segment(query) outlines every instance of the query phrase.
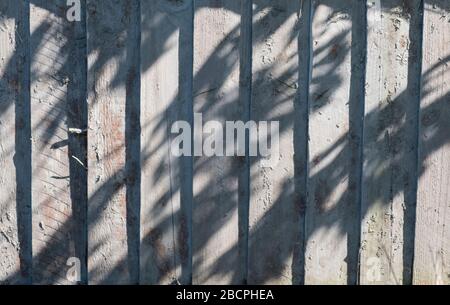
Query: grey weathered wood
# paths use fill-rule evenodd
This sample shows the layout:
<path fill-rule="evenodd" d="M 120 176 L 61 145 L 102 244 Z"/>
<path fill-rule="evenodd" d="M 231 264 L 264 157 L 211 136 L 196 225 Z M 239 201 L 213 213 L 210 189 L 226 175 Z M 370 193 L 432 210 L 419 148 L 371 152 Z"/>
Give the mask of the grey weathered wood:
<path fill-rule="evenodd" d="M 415 128 L 418 108 L 418 85 L 410 75 L 418 75 L 420 67 L 413 64 L 419 60 L 410 56 L 412 48 L 418 47 L 417 36 L 410 36 L 414 21 L 420 12 L 419 1 L 411 1 L 407 6 L 401 1 L 377 1 L 368 3 L 368 29 L 366 86 L 364 136 L 364 163 L 362 201 L 362 222 L 360 280 L 361 284 L 398 284 L 409 282 L 411 277 L 410 264 L 413 256 L 405 255 L 405 250 L 412 255 L 412 249 L 403 249 L 415 233 L 405 230 L 408 214 L 415 209 L 416 150 L 417 133 Z"/>
<path fill-rule="evenodd" d="M 70 173 L 69 166 L 70 158 L 68 150 L 68 130 L 67 121 L 69 70 L 68 63 L 70 55 L 70 44 L 75 42 L 74 36 L 70 36 L 69 24 L 63 11 L 57 8 L 65 5 L 65 1 L 34 1 L 31 5 L 30 13 L 31 49 L 31 103 L 32 153 L 33 177 L 32 181 L 33 231 L 33 282 L 37 284 L 71 284 L 66 277 L 68 259 L 76 256 L 74 249 L 74 237 L 72 233 L 73 223 L 73 207 L 70 194 Z"/>
<path fill-rule="evenodd" d="M 312 56 L 312 32 L 311 28 L 312 12 L 312 0 L 307 0 L 301 2 L 301 8 L 299 25 L 298 46 L 299 60 L 298 67 L 299 73 L 298 98 L 294 105 L 294 166 L 295 190 L 294 200 L 299 212 L 298 234 L 296 240 L 296 244 L 294 249 L 292 279 L 292 284 L 304 284 L 305 278 L 305 214 L 307 199 L 308 169 L 308 154 L 309 102 L 310 98 L 309 93 L 309 87 L 311 82 Z"/>
<path fill-rule="evenodd" d="M 71 38 L 65 53 L 70 54 L 67 61 L 67 69 L 65 72 L 68 78 L 67 97 L 67 126 L 69 129 L 68 140 L 68 144 L 70 179 L 70 190 L 72 209 L 72 225 L 71 229 L 75 256 L 80 262 L 80 284 L 87 284 L 87 208 L 88 204 L 87 183 L 87 132 L 77 133 L 70 130 L 77 129 L 83 131 L 87 131 L 87 76 L 86 29 L 86 2 L 81 2 L 81 20 L 76 22 L 71 22 L 69 26 L 67 35 Z"/>
<path fill-rule="evenodd" d="M 11 60 L 14 56 L 16 46 L 15 41 L 17 39 L 15 29 L 18 16 L 17 6 L 13 6 L 13 1 L 8 1 L 0 3 L 0 73 L 1 77 L 0 84 L 0 121 L 3 127 L 0 131 L 0 185 L 1 189 L 0 204 L 0 284 L 14 284 L 16 280 L 11 279 L 20 269 L 19 245 L 16 210 L 14 205 L 16 197 L 15 178 L 15 171 L 14 167 L 13 156 L 15 149 L 14 137 L 10 135 L 14 133 L 15 121 L 15 117 L 14 108 L 17 97 L 18 81 L 17 76 L 11 74 Z"/>
<path fill-rule="evenodd" d="M 419 120 L 420 124 L 419 143 L 419 179 L 417 197 L 417 214 L 415 238 L 415 251 L 413 280 L 415 284 L 450 284 L 450 231 L 448 227 L 450 220 L 450 150 L 449 146 L 450 124 L 449 92 L 450 88 L 450 2 L 443 0 L 426 0 L 424 6 L 423 55 L 422 72 L 421 103 Z"/>
<path fill-rule="evenodd" d="M 187 0 L 179 5 L 170 1 L 148 1 L 142 3 L 141 17 L 142 23 L 141 56 L 141 99 L 142 151 L 141 155 L 142 165 L 142 189 L 145 194 L 141 201 L 141 253 L 140 284 L 169 284 L 174 283 L 189 284 L 191 280 L 191 265 L 190 232 L 192 191 L 186 193 L 185 189 L 192 186 L 192 169 L 189 170 L 190 157 L 175 157 L 171 150 L 171 141 L 175 135 L 170 134 L 172 125 L 177 120 L 191 121 L 190 113 L 187 109 L 192 107 L 192 86 L 192 61 L 192 27 L 192 2 Z"/>
<path fill-rule="evenodd" d="M 249 251 L 248 284 L 288 284 L 292 283 L 297 263 L 295 262 L 297 245 L 301 242 L 299 232 L 301 209 L 301 202 L 295 195 L 294 170 L 294 121 L 296 120 L 294 108 L 297 97 L 298 79 L 298 27 L 300 8 L 300 1 L 284 0 L 286 1 L 254 1 L 253 18 L 253 80 L 251 110 L 251 119 L 255 121 L 279 121 L 279 134 L 280 156 L 274 156 L 270 164 L 263 164 L 261 156 L 251 159 L 249 229 Z"/>
<path fill-rule="evenodd" d="M 0 280 L 0 284 L 20 284 L 31 283 L 31 209 L 30 205 L 31 195 L 30 143 L 29 100 L 29 78 L 28 37 L 29 27 L 28 18 L 29 10 L 28 1 L 8 1 L 0 2 L 0 143 Z"/>
<path fill-rule="evenodd" d="M 313 2 L 312 32 L 313 50 L 310 93 L 309 134 L 309 168 L 308 195 L 306 217 L 305 284 L 344 284 L 354 282 L 358 235 L 358 174 L 358 140 L 360 136 L 357 126 L 362 114 L 358 105 L 361 101 L 353 86 L 361 82 L 354 75 L 356 68 L 363 69 L 358 48 L 357 41 L 352 41 L 355 34 L 352 30 L 353 23 L 356 31 L 364 31 L 360 27 L 361 1 L 350 1 L 342 2 L 321 0 Z"/>
<path fill-rule="evenodd" d="M 139 134 L 129 134 L 130 123 L 126 120 L 139 120 L 135 117 L 136 97 L 136 83 L 139 78 L 138 58 L 136 54 L 139 47 L 139 41 L 135 32 L 139 23 L 138 2 L 134 0 L 115 0 L 113 1 L 87 1 L 88 53 L 88 120 L 89 124 L 88 137 L 88 192 L 89 196 L 88 215 L 88 261 L 89 283 L 96 284 L 101 283 L 128 284 L 138 282 L 138 264 L 136 244 L 138 237 L 136 208 L 130 198 L 129 193 L 140 173 L 129 169 L 135 166 L 135 155 L 129 155 L 128 137 L 139 137 Z"/>
<path fill-rule="evenodd" d="M 79 23 L 66 20 L 66 0 L 0 1 L 0 283 L 71 284 L 66 277 L 68 257 L 80 258 L 82 283 L 141 284 L 241 284 L 356 284 L 429 284 L 449 284 L 450 274 L 449 138 L 450 4 L 445 0 L 367 0 L 367 22 L 365 1 L 299 0 L 222 0 L 144 1 L 132 0 L 88 1 Z M 186 120 L 193 126 L 193 111 L 203 114 L 203 121 L 280 121 L 280 156 L 278 162 L 264 168 L 260 157 L 174 157 L 171 148 L 171 125 L 177 120 Z M 424 15 L 423 42 L 421 28 L 422 11 Z M 75 127 L 80 133 L 67 132 Z"/>
<path fill-rule="evenodd" d="M 239 164 L 238 158 L 234 157 L 202 156 L 195 159 L 193 189 L 194 194 L 193 211 L 193 234 L 192 238 L 193 256 L 193 284 L 226 284 L 237 283 L 240 276 L 238 261 L 238 175 L 237 171 Z M 195 2 L 194 33 L 194 112 L 202 114 L 204 123 L 212 120 L 219 121 L 224 127 L 226 120 L 234 121 L 240 118 L 239 95 L 239 41 L 240 15 L 241 1 L 221 1 L 201 0 Z M 194 131 L 194 136 L 202 137 L 200 133 Z"/>
<path fill-rule="evenodd" d="M 239 93 L 240 119 L 245 122 L 250 121 L 250 115 L 252 76 L 252 33 L 253 11 L 253 0 L 243 0 L 241 3 L 240 33 L 239 76 Z M 240 159 L 239 169 L 235 172 L 238 174 L 238 225 L 239 229 L 238 236 L 238 250 L 239 256 L 238 261 L 240 272 L 235 281 L 241 284 L 247 283 L 248 275 L 248 260 L 249 250 L 248 246 L 249 236 L 249 217 L 250 181 L 250 156 L 248 155 Z M 246 138 L 246 146 L 250 140 Z"/>

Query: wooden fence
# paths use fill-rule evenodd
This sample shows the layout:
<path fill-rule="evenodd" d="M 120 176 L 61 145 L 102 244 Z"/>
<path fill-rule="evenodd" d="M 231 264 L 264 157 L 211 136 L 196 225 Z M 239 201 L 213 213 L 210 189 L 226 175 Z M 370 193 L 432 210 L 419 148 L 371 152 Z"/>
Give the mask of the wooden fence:
<path fill-rule="evenodd" d="M 450 284 L 450 1 L 446 0 L 166 0 L 84 0 L 79 21 L 69 22 L 67 0 L 0 0 L 0 283 L 70 284 L 77 280 L 85 284 L 173 284 L 324 284 Z M 171 152 L 171 125 L 179 119 L 192 123 L 194 113 L 201 113 L 205 120 L 280 121 L 280 156 L 276 167 L 262 168 L 259 157 L 175 157 Z"/>

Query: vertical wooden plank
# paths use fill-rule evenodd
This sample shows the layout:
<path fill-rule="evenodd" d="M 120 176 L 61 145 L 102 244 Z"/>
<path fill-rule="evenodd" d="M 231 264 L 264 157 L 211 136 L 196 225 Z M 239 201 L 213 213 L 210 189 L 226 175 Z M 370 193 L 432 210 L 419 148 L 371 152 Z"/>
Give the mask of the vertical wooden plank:
<path fill-rule="evenodd" d="M 294 151 L 295 203 L 298 209 L 299 214 L 298 233 L 298 240 L 294 249 L 293 264 L 292 284 L 296 285 L 305 283 L 305 219 L 305 215 L 307 199 L 308 171 L 308 142 L 309 134 L 308 130 L 309 126 L 309 89 L 311 81 L 312 59 L 312 0 L 306 0 L 301 2 L 301 9 L 299 25 L 298 46 L 299 57 L 298 70 L 299 73 L 298 98 L 294 105 Z"/>
<path fill-rule="evenodd" d="M 129 284 L 138 282 L 138 262 L 135 242 L 138 232 L 134 223 L 136 219 L 136 209 L 130 205 L 129 190 L 140 174 L 128 169 L 135 160 L 129 160 L 127 137 L 139 137 L 139 134 L 128 134 L 129 119 L 139 120 L 128 107 L 135 107 L 135 82 L 138 81 L 139 68 L 136 64 L 136 49 L 139 49 L 139 39 L 135 36 L 136 24 L 139 24 L 138 2 L 134 0 L 115 0 L 105 2 L 87 1 L 88 55 L 88 121 L 89 125 L 88 138 L 88 192 L 89 196 L 88 213 L 88 258 L 89 283 Z"/>
<path fill-rule="evenodd" d="M 239 86 L 239 95 L 240 119 L 244 122 L 250 121 L 250 114 L 252 80 L 252 61 L 253 43 L 252 39 L 253 7 L 253 0 L 241 0 L 240 23 Z M 248 281 L 248 269 L 249 249 L 248 245 L 249 239 L 249 211 L 250 189 L 250 157 L 248 153 L 249 149 L 247 148 L 247 154 L 240 159 L 239 169 L 236 173 L 238 174 L 238 244 L 238 261 L 240 273 L 237 277 L 236 281 L 241 284 L 246 284 Z M 244 143 L 248 146 L 251 139 L 247 138 Z"/>
<path fill-rule="evenodd" d="M 310 91 L 309 142 L 309 172 L 308 195 L 306 215 L 306 245 L 305 284 L 344 284 L 354 282 L 356 266 L 358 231 L 355 227 L 359 224 L 358 189 L 358 143 L 360 136 L 358 132 L 358 122 L 363 117 L 358 105 L 361 101 L 353 86 L 361 86 L 354 73 L 362 68 L 360 51 L 353 49 L 365 44 L 353 40 L 352 26 L 355 26 L 355 31 L 364 31 L 359 27 L 360 1 L 342 1 L 344 2 L 316 0 L 313 4 L 312 34 L 313 46 L 312 70 Z"/>
<path fill-rule="evenodd" d="M 236 157 L 204 156 L 195 157 L 193 189 L 194 194 L 193 217 L 193 284 L 227 284 L 236 283 L 240 273 L 238 263 L 238 161 Z M 194 34 L 194 110 L 198 124 L 202 124 L 199 120 L 199 115 L 203 115 L 203 124 L 213 120 L 218 122 L 225 130 L 225 120 L 235 121 L 240 118 L 239 109 L 239 41 L 240 15 L 241 1 L 205 0 L 195 1 Z M 201 129 L 194 126 L 194 138 L 205 139 L 212 135 L 202 135 Z"/>
<path fill-rule="evenodd" d="M 70 192 L 72 208 L 72 225 L 71 229 L 74 246 L 75 257 L 79 259 L 80 263 L 80 284 L 87 284 L 87 205 L 88 207 L 87 181 L 87 83 L 86 22 L 86 1 L 81 1 L 81 12 L 80 16 L 81 20 L 69 23 L 67 36 L 71 38 L 66 53 L 70 55 L 67 58 L 67 74 L 68 78 L 67 93 L 67 126 L 73 129 L 82 131 L 82 133 L 74 132 L 69 132 L 68 137 L 69 168 L 70 174 Z"/>
<path fill-rule="evenodd" d="M 8 1 L 0 2 L 0 142 L 0 279 L 0 284 L 25 284 L 31 282 L 31 191 L 24 188 L 30 188 L 31 171 L 30 166 L 29 115 L 29 64 L 28 57 L 29 9 L 27 1 Z"/>
<path fill-rule="evenodd" d="M 410 36 L 413 18 L 419 14 L 419 1 L 393 1 L 368 1 L 368 25 L 366 91 L 364 133 L 364 161 L 362 203 L 362 221 L 360 283 L 365 284 L 400 284 L 410 281 L 406 268 L 412 258 L 405 257 L 403 248 L 408 244 L 407 239 L 412 238 L 413 231 L 406 235 L 404 230 L 407 214 L 415 209 L 415 185 L 413 180 L 416 175 L 416 149 L 417 137 L 416 128 L 418 105 L 418 84 L 408 74 L 417 75 L 420 71 L 418 65 L 412 66 L 410 61 L 417 62 L 417 58 L 409 58 L 411 48 L 418 46 L 415 37 Z"/>
<path fill-rule="evenodd" d="M 174 135 L 170 132 L 173 125 L 177 120 L 191 121 L 189 108 L 192 104 L 191 96 L 192 92 L 192 1 L 177 2 L 165 1 L 146 1 L 142 3 L 141 18 L 142 25 L 141 48 L 141 75 L 142 79 L 141 94 L 142 154 L 142 190 L 147 194 L 141 197 L 141 255 L 140 284 L 169 284 L 174 283 L 189 284 L 191 280 L 190 234 L 192 191 L 187 194 L 183 189 L 192 185 L 192 169 L 189 170 L 190 157 L 176 157 L 170 148 Z"/>
<path fill-rule="evenodd" d="M 2 127 L 0 130 L 0 189 L 1 187 L 0 201 L 0 284 L 12 284 L 16 283 L 16 274 L 20 274 L 20 267 L 19 244 L 17 217 L 14 203 L 16 199 L 15 176 L 13 157 L 15 149 L 14 137 L 10 136 L 15 133 L 15 104 L 17 97 L 18 81 L 17 76 L 11 73 L 16 45 L 16 24 L 18 17 L 18 9 L 16 5 L 13 5 L 13 1 L 5 1 L 0 4 L 0 116 L 0 120 Z"/>
<path fill-rule="evenodd" d="M 126 94 L 125 121 L 125 147 L 126 163 L 125 167 L 126 199 L 127 219 L 126 217 L 127 229 L 127 253 L 126 262 L 130 279 L 130 283 L 135 284 L 139 283 L 140 261 L 140 227 L 141 171 L 141 141 L 140 137 L 141 133 L 140 118 L 140 90 L 141 86 L 140 63 L 141 27 L 140 16 L 141 18 L 141 1 L 135 0 L 129 0 L 124 8 L 124 20 L 127 24 L 126 35 L 126 59 L 125 63 L 126 73 L 125 89 Z"/>
<path fill-rule="evenodd" d="M 419 154 L 419 179 L 417 197 L 417 215 L 415 243 L 414 274 L 413 280 L 415 284 L 450 284 L 450 231 L 448 227 L 450 220 L 450 148 L 449 144 L 450 124 L 449 92 L 450 88 L 450 2 L 443 0 L 425 0 L 424 6 L 423 54 L 422 73 L 422 89 L 420 113 Z"/>
<path fill-rule="evenodd" d="M 41 0 L 32 2 L 30 11 L 31 51 L 31 102 L 32 154 L 33 176 L 32 184 L 33 228 L 33 282 L 37 284 L 71 284 L 66 275 L 68 270 L 67 261 L 73 257 L 80 259 L 75 251 L 75 243 L 77 238 L 73 230 L 78 224 L 74 223 L 73 215 L 74 204 L 71 199 L 70 185 L 73 181 L 70 170 L 70 158 L 68 147 L 68 129 L 74 126 L 67 126 L 68 96 L 68 85 L 72 80 L 71 75 L 72 69 L 78 69 L 71 63 L 77 59 L 71 57 L 71 51 L 76 40 L 71 30 L 71 26 L 65 15 L 66 1 L 51 1 Z M 84 171 L 85 165 L 77 164 Z"/>
<path fill-rule="evenodd" d="M 249 253 L 248 282 L 252 284 L 289 284 L 293 282 L 296 271 L 295 251 L 301 240 L 299 232 L 301 209 L 302 203 L 295 195 L 294 166 L 294 120 L 299 119 L 295 117 L 295 103 L 297 98 L 298 78 L 298 45 L 300 1 L 285 0 L 276 2 L 264 0 L 253 2 L 253 80 L 251 110 L 251 119 L 258 123 L 262 121 L 279 121 L 279 139 L 280 155 L 271 157 L 271 164 L 263 164 L 261 156 L 252 159 L 251 166 L 249 226 Z"/>

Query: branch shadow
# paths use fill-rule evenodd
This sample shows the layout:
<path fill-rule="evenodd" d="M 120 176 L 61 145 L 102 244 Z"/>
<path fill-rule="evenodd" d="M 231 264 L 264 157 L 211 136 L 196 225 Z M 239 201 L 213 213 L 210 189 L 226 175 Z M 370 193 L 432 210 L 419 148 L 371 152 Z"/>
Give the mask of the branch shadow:
<path fill-rule="evenodd" d="M 403 283 L 410 284 L 412 276 L 416 195 L 416 180 L 426 169 L 420 163 L 416 173 L 404 174 L 404 163 L 416 163 L 418 130 L 405 140 L 418 121 L 433 128 L 442 107 L 447 107 L 450 92 L 423 109 L 418 118 L 419 97 L 415 108 L 404 108 L 413 93 L 429 87 L 437 70 L 450 61 L 449 56 L 420 76 L 421 42 L 414 31 L 422 27 L 419 14 L 409 7 L 405 11 L 412 17 L 409 38 L 412 42 L 409 51 L 407 88 L 386 106 L 364 113 L 365 73 L 366 36 L 365 5 L 356 3 L 345 9 L 334 1 L 317 1 L 339 13 L 349 14 L 353 26 L 351 31 L 343 31 L 309 54 L 314 42 L 310 28 L 316 2 L 306 1 L 290 6 L 294 11 L 284 11 L 269 1 L 230 1 L 203 1 L 195 8 L 189 0 L 159 1 L 155 6 L 160 13 L 144 12 L 138 0 L 119 1 L 129 10 L 126 21 L 119 16 L 111 17 L 127 24 L 119 34 L 106 26 L 95 30 L 113 43 L 126 36 L 126 57 L 118 49 L 100 44 L 88 48 L 97 58 L 87 67 L 87 55 L 86 17 L 83 12 L 82 22 L 62 26 L 65 30 L 59 33 L 68 40 L 54 57 L 61 61 L 51 73 L 61 82 L 68 78 L 66 96 L 56 101 L 41 120 L 32 125 L 31 110 L 30 81 L 38 78 L 30 68 L 54 28 L 50 19 L 29 34 L 27 0 L 18 11 L 8 8 L 12 1 L 0 4 L 1 18 L 19 18 L 17 51 L 4 67 L 0 92 L 3 97 L 4 86 L 16 96 L 0 103 L 0 117 L 15 106 L 15 145 L 1 154 L 2 158 L 14 158 L 16 183 L 16 205 L 20 268 L 1 283 L 27 283 L 66 284 L 67 259 L 72 256 L 81 258 L 81 284 L 86 284 L 99 273 L 103 275 L 94 282 L 105 284 L 118 283 L 120 274 L 128 273 L 127 283 L 171 283 L 192 284 L 194 272 L 203 264 L 202 251 L 238 213 L 237 242 L 219 256 L 195 282 L 207 282 L 212 279 L 225 278 L 231 283 L 266 283 L 284 276 L 286 266 L 292 260 L 290 282 L 301 285 L 305 280 L 305 249 L 310 238 L 319 230 L 338 229 L 339 235 L 347 240 L 347 283 L 358 284 L 361 219 L 367 214 L 371 203 L 361 208 L 362 184 L 378 185 L 387 180 L 396 187 L 389 193 L 381 192 L 372 199 L 387 206 L 397 194 L 404 193 L 406 209 L 403 230 Z M 222 121 L 252 118 L 257 106 L 258 119 L 280 120 L 280 136 L 294 131 L 294 175 L 278 182 L 283 190 L 250 233 L 248 221 L 251 190 L 252 169 L 257 168 L 259 159 L 234 157 L 229 165 L 221 167 L 223 159 L 183 157 L 175 160 L 170 156 L 170 124 L 181 119 L 193 123 L 193 111 L 205 113 L 207 118 Z M 125 86 L 125 167 L 119 169 L 88 198 L 88 175 L 84 167 L 87 163 L 87 135 L 68 133 L 68 128 L 87 129 L 88 116 L 85 75 L 101 70 L 113 59 L 121 61 L 110 88 Z M 55 150 L 66 147 L 64 161 L 69 173 L 53 179 L 67 181 L 70 214 L 63 217 L 38 252 L 33 252 L 35 223 L 32 219 L 33 180 L 44 174 L 32 167 L 33 144 L 30 140 L 37 129 L 42 135 L 40 153 L 51 147 Z M 343 82 L 336 71 L 348 55 L 351 59 L 348 132 L 311 160 L 308 154 L 309 116 L 320 112 L 334 102 L 329 98 Z M 177 33 L 179 45 L 189 50 L 185 53 L 179 51 L 179 90 L 166 109 L 151 122 L 142 121 L 140 109 L 143 102 L 140 97 L 141 73 L 151 70 L 172 47 L 170 38 Z M 126 190 L 127 256 L 106 272 L 96 265 L 88 265 L 88 256 L 98 254 L 106 240 L 88 246 L 88 228 L 99 222 L 112 197 L 125 186 Z M 286 44 L 298 42 L 298 58 L 287 59 L 294 63 L 274 84 L 272 75 L 278 62 L 271 63 L 252 75 L 251 64 L 241 59 L 251 57 L 251 42 L 258 43 L 278 30 L 292 16 L 298 16 L 298 26 Z M 193 15 L 202 7 L 219 8 L 241 15 L 241 23 L 227 33 L 194 75 Z M 390 159 L 365 159 L 363 132 L 365 122 L 379 126 L 370 136 L 375 146 L 388 147 Z M 258 103 L 251 90 L 260 86 L 272 86 L 278 106 L 293 104 L 294 112 L 273 115 L 273 103 Z M 58 18 L 65 18 L 65 1 L 30 0 L 32 4 Z M 450 135 L 436 131 L 426 140 L 429 154 L 450 143 Z M 68 208 L 57 202 L 62 194 L 54 189 L 37 206 L 51 205 L 60 213 L 66 213 Z M 153 185 L 142 185 L 141 171 L 162 154 L 164 159 L 152 172 Z M 141 134 L 166 136 L 146 148 L 141 141 Z M 240 73 L 238 85 L 231 88 L 223 86 L 237 66 Z M 167 176 L 171 180 L 170 189 L 162 194 L 152 193 Z M 366 168 L 383 168 L 381 173 L 363 176 L 363 160 Z M 151 197 L 153 205 L 141 214 L 143 196 Z M 153 219 L 150 231 L 142 236 L 140 226 L 148 219 Z M 345 182 L 347 187 L 338 198 L 331 198 L 337 187 Z M 253 20 L 252 14 L 268 9 L 265 19 Z M 166 215 L 165 210 L 178 197 L 179 207 Z M 6 212 L 11 202 L 0 202 L 0 219 Z M 312 69 L 327 69 L 324 75 L 311 77 Z M 326 159 L 328 163 L 312 174 L 310 169 Z M 297 90 L 285 85 L 293 79 L 299 80 Z M 192 190 L 198 179 L 207 181 L 200 189 Z M 92 2 L 82 10 L 96 15 Z M 306 191 L 311 183 L 319 186 L 313 194 Z M 398 8 L 398 4 L 387 3 L 383 10 Z M 349 35 L 354 42 L 350 45 L 341 44 Z M 142 57 L 142 49 L 151 51 L 152 56 Z M 432 93 L 432 89 L 421 91 L 423 98 Z M 166 247 L 165 239 L 173 240 L 174 246 Z M 147 270 L 142 259 L 154 263 Z M 315 214 L 321 215 L 312 221 L 307 216 Z M 65 139 L 59 136 L 64 125 Z M 331 200 L 335 202 L 331 208 L 326 208 Z M 310 85 L 314 86 L 314 92 L 307 91 Z M 224 95 L 228 101 L 218 103 Z M 150 253 L 141 253 L 144 246 Z M 141 273 L 151 270 L 149 275 Z"/>

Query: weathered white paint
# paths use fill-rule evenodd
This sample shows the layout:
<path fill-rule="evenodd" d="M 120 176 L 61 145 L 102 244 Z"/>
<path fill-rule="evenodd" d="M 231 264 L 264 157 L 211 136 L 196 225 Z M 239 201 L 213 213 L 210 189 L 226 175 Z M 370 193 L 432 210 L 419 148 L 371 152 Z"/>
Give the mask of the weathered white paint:
<path fill-rule="evenodd" d="M 449 143 L 450 131 L 450 101 L 449 97 L 450 81 L 450 3 L 445 0 L 425 0 L 424 24 L 421 101 L 420 115 L 419 152 L 419 179 L 417 196 L 417 214 L 415 240 L 414 274 L 413 279 L 415 284 L 450 284 L 450 231 L 448 227 L 450 222 L 450 147 Z"/>
<path fill-rule="evenodd" d="M 73 238 L 71 232 L 72 207 L 69 188 L 70 178 L 67 128 L 66 124 L 68 80 L 66 76 L 69 46 L 73 37 L 68 36 L 68 23 L 58 10 L 58 5 L 63 5 L 65 1 L 41 1 L 31 4 L 30 14 L 31 54 L 31 113 L 32 147 L 32 203 L 33 211 L 32 220 L 33 248 L 33 283 L 46 284 L 56 283 L 63 284 L 69 284 L 66 278 L 67 267 L 66 262 L 71 257 L 75 257 Z"/>
<path fill-rule="evenodd" d="M 16 49 L 16 40 L 18 39 L 16 29 L 19 18 L 19 7 L 12 1 L 1 1 L 0 6 L 0 91 L 1 96 L 0 103 L 0 190 L 0 284 L 12 284 L 20 282 L 20 265 L 19 250 L 20 246 L 19 242 L 16 206 L 16 175 L 14 162 L 13 158 L 15 153 L 15 107 L 17 102 L 20 85 L 16 70 L 17 69 L 15 56 L 18 56 L 20 51 Z"/>
<path fill-rule="evenodd" d="M 194 195 L 193 210 L 192 246 L 193 250 L 193 284 L 226 284 L 237 283 L 237 278 L 239 274 L 238 257 L 238 175 L 237 170 L 239 164 L 237 158 L 229 157 L 203 157 L 195 158 L 193 188 Z M 215 120 L 225 124 L 225 120 L 236 120 L 240 118 L 239 107 L 239 38 L 241 1 L 224 1 L 199 0 L 195 2 L 194 31 L 194 80 L 193 84 L 194 104 L 194 111 L 203 115 L 204 122 Z"/>
<path fill-rule="evenodd" d="M 254 1 L 253 16 L 253 79 L 250 118 L 255 121 L 280 121 L 280 155 L 270 167 L 264 167 L 260 157 L 251 158 L 250 183 L 248 283 L 255 284 L 292 284 L 294 267 L 298 264 L 294 261 L 294 250 L 301 237 L 297 235 L 299 223 L 301 201 L 296 200 L 294 182 L 294 122 L 295 118 L 294 105 L 297 98 L 298 80 L 298 27 L 300 8 L 300 1 L 284 0 L 286 1 Z M 266 240 L 272 241 L 268 247 Z"/>
<path fill-rule="evenodd" d="M 351 80 L 352 20 L 357 16 L 352 13 L 352 8 L 358 2 L 350 1 L 313 1 L 312 40 L 312 70 L 310 91 L 309 136 L 309 169 L 308 196 L 306 217 L 305 284 L 346 284 L 348 279 L 348 270 L 353 249 L 349 250 L 350 234 L 355 234 L 352 224 L 357 217 L 356 208 L 355 186 L 350 183 L 358 164 L 352 160 L 353 149 L 357 149 L 350 134 L 352 126 L 350 124 L 357 113 L 351 113 L 352 106 L 359 101 L 351 100 Z"/>
<path fill-rule="evenodd" d="M 418 1 L 412 1 L 406 6 L 402 6 L 403 1 L 369 1 L 368 6 L 368 30 L 366 87 L 364 133 L 364 159 L 362 201 L 362 222 L 360 278 L 361 284 L 401 284 L 410 280 L 410 270 L 405 270 L 412 257 L 403 252 L 412 250 L 404 248 L 408 245 L 407 239 L 412 239 L 412 231 L 404 235 L 408 214 L 415 210 L 415 205 L 416 145 L 417 138 L 416 127 L 418 104 L 418 83 L 414 82 L 410 74 L 418 75 L 420 67 L 414 65 L 418 58 L 409 58 L 411 49 L 418 47 L 416 37 L 410 37 L 411 18 L 415 18 L 419 8 Z"/>
<path fill-rule="evenodd" d="M 88 26 L 86 34 L 81 23 L 69 24 L 65 17 L 65 0 L 5 1 L 0 6 L 0 283 L 30 283 L 33 269 L 34 283 L 65 283 L 65 260 L 70 255 L 83 255 L 88 241 L 89 283 L 189 284 L 270 283 L 343 284 L 356 282 L 358 268 L 361 283 L 408 283 L 411 279 L 411 261 L 414 253 L 414 284 L 449 283 L 449 234 L 446 226 L 450 220 L 448 191 L 449 161 L 449 23 L 450 7 L 446 0 L 426 0 L 420 114 L 417 119 L 420 40 L 420 1 L 368 1 L 368 44 L 364 43 L 363 1 L 221 0 L 179 1 L 164 0 L 146 1 L 129 0 L 87 1 Z M 170 125 L 176 119 L 191 121 L 193 111 L 201 112 L 205 120 L 280 120 L 281 157 L 273 168 L 263 168 L 257 158 L 204 157 L 192 158 L 174 158 L 170 151 Z M 88 78 L 89 128 L 88 164 L 74 163 L 65 144 L 68 128 L 84 129 L 83 116 L 73 101 L 85 102 L 82 92 L 86 73 Z M 88 217 L 84 217 L 82 203 L 82 184 L 89 188 Z M 86 40 L 88 44 L 89 73 L 80 70 Z M 83 130 L 71 146 L 76 152 L 83 153 Z M 415 187 L 418 179 L 415 249 L 413 254 Z M 417 121 L 420 125 L 418 172 L 416 167 Z M 357 266 L 359 227 L 361 226 L 361 265 Z M 364 83 L 364 64 L 362 50 L 367 47 L 366 87 Z M 77 180 L 84 175 L 84 165 L 89 167 L 88 183 Z M 312 13 L 299 9 L 312 2 Z M 364 127 L 364 155 L 360 147 Z M 29 97 L 29 73 L 32 92 Z M 31 243 L 34 257 L 31 265 Z"/>
<path fill-rule="evenodd" d="M 175 135 L 171 134 L 172 124 L 179 119 L 189 121 L 186 111 L 186 104 L 192 105 L 180 82 L 193 72 L 188 65 L 183 66 L 183 57 L 188 57 L 190 53 L 186 35 L 192 20 L 192 6 L 187 0 L 185 5 L 179 6 L 167 1 L 142 2 L 141 73 L 141 100 L 142 150 L 141 154 L 142 174 L 141 189 L 150 192 L 148 196 L 144 194 L 141 198 L 141 255 L 140 282 L 146 284 L 164 284 L 177 283 L 190 284 L 190 275 L 188 269 L 190 265 L 189 216 L 189 198 L 182 198 L 182 184 L 189 185 L 189 180 L 184 178 L 190 174 L 183 165 L 186 159 L 174 157 L 171 150 L 171 141 Z"/>
<path fill-rule="evenodd" d="M 105 283 L 128 284 L 137 282 L 137 265 L 130 244 L 137 236 L 130 232 L 132 217 L 128 217 L 134 212 L 127 203 L 127 187 L 136 177 L 136 172 L 127 172 L 126 139 L 126 120 L 133 103 L 133 88 L 139 74 L 139 68 L 133 65 L 136 48 L 134 38 L 134 21 L 139 19 L 135 7 L 137 2 L 133 0 L 114 0 L 112 1 L 87 1 L 88 50 L 88 127 L 88 193 L 89 197 L 88 212 L 88 261 L 89 283 L 94 284 Z"/>

